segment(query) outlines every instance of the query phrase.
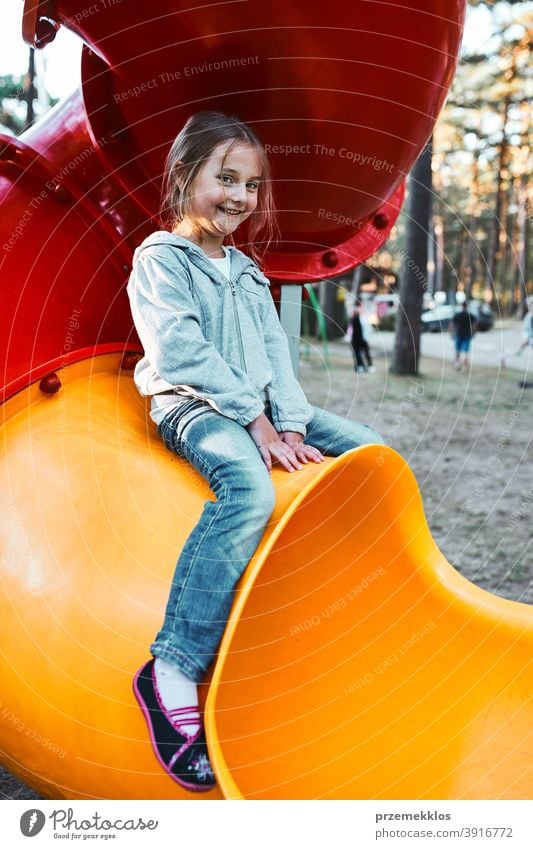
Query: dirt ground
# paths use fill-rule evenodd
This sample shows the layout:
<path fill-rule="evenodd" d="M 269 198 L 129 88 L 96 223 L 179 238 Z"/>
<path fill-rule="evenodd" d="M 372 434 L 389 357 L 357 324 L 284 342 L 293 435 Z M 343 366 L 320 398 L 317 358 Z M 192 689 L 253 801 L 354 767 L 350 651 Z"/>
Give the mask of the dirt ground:
<path fill-rule="evenodd" d="M 520 372 L 477 367 L 469 374 L 455 372 L 451 363 L 429 358 L 424 359 L 419 377 L 398 377 L 390 374 L 387 354 L 380 354 L 375 358 L 376 373 L 355 374 L 350 349 L 345 342 L 329 343 L 329 365 L 325 363 L 324 350 L 318 342 L 302 343 L 300 378 L 310 402 L 375 427 L 390 445 L 405 457 L 418 480 L 429 525 L 439 547 L 450 562 L 472 582 L 498 595 L 533 605 L 531 541 L 531 513 L 533 502 L 532 452 L 531 448 L 533 388 L 522 388 Z M 0 799 L 40 798 L 4 770 L 0 770 Z"/>
<path fill-rule="evenodd" d="M 390 373 L 387 355 L 381 354 L 374 361 L 376 373 L 355 374 L 350 349 L 345 342 L 329 343 L 329 368 L 324 361 L 324 350 L 313 341 L 301 357 L 300 379 L 311 403 L 373 426 L 409 463 L 418 481 L 429 526 L 438 545 L 451 564 L 472 582 L 498 595 L 521 602 L 533 604 L 531 537 L 531 513 L 533 505 L 532 440 L 533 388 L 521 388 L 521 373 L 516 371 L 477 367 L 469 374 L 456 372 L 451 362 L 424 358 L 419 377 L 399 377 Z"/>

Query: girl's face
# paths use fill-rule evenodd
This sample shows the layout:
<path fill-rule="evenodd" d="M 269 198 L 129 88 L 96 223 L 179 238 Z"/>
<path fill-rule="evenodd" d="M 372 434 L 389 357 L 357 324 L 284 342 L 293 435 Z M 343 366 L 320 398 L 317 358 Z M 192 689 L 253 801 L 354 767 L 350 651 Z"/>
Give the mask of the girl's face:
<path fill-rule="evenodd" d="M 234 232 L 256 209 L 261 172 L 259 157 L 255 150 L 244 142 L 235 144 L 226 157 L 223 168 L 222 163 L 231 142 L 227 142 L 216 147 L 209 158 L 202 166 L 190 188 L 190 212 L 188 218 L 194 220 L 204 233 L 221 244 L 224 237 Z"/>

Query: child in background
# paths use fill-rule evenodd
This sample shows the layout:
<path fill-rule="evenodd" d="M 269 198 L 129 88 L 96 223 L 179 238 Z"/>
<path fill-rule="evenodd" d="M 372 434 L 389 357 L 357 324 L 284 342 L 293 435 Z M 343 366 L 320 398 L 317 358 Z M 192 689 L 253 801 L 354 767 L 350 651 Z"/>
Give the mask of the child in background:
<path fill-rule="evenodd" d="M 369 324 L 364 315 L 364 311 L 360 302 L 356 302 L 353 315 L 351 321 L 351 344 L 355 360 L 355 368 L 357 372 L 375 371 L 373 365 L 368 342 Z"/>
<path fill-rule="evenodd" d="M 521 345 L 517 352 L 517 355 L 521 355 L 526 348 L 533 347 L 533 299 L 528 299 L 527 304 L 527 311 L 522 320 L 522 338 L 523 340 Z"/>
<path fill-rule="evenodd" d="M 463 301 L 460 311 L 455 314 L 450 324 L 450 331 L 453 335 L 455 347 L 455 360 L 454 365 L 455 369 L 459 371 L 463 365 L 468 372 L 470 365 L 469 355 L 472 339 L 474 337 L 477 327 L 475 316 L 469 312 L 467 302 Z"/>
<path fill-rule="evenodd" d="M 324 451 L 334 456 L 366 443 L 384 442 L 374 430 L 310 405 L 293 374 L 287 341 L 269 290 L 269 282 L 259 268 L 256 241 L 266 250 L 273 236 L 275 221 L 269 163 L 262 143 L 252 129 L 237 118 L 216 112 L 200 112 L 190 117 L 170 148 L 165 168 L 163 218 L 167 229 L 154 232 L 136 249 L 128 289 L 134 322 L 146 354 L 135 368 L 135 381 L 140 394 L 151 397 L 151 416 L 166 447 L 193 465 L 208 482 L 217 500 L 207 500 L 199 520 L 179 555 L 162 626 L 150 648 L 152 657 L 135 675 L 134 691 L 147 722 L 155 754 L 170 777 L 192 791 L 207 790 L 215 785 L 198 705 L 197 686 L 214 658 L 229 615 L 236 585 L 256 549 L 274 508 L 275 496 L 271 473 L 273 463 L 292 474 L 309 462 L 322 463 Z M 234 246 L 233 233 L 249 217 L 252 260 Z"/>

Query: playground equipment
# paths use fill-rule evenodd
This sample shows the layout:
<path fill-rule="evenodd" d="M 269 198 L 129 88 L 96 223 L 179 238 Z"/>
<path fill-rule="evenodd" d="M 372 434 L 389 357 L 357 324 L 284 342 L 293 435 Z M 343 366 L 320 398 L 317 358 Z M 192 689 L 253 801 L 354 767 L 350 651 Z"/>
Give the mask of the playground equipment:
<path fill-rule="evenodd" d="M 125 292 L 133 249 L 155 226 L 160 176 L 167 148 L 189 113 L 209 107 L 235 113 L 257 127 L 273 158 L 283 240 L 267 257 L 266 272 L 276 281 L 305 282 L 349 270 L 378 248 L 394 223 L 403 195 L 403 179 L 428 138 L 452 78 L 460 41 L 465 2 L 413 2 L 412 8 L 357 0 L 346 7 L 307 1 L 210 5 L 184 9 L 180 3 L 138 1 L 127 8 L 108 0 L 89 15 L 80 0 L 26 0 L 23 27 L 25 40 L 40 46 L 52 40 L 58 25 L 69 26 L 83 38 L 82 87 L 19 139 L 1 138 L 0 165 L 4 377 L 3 383 L 2 628 L 1 760 L 45 796 L 59 798 L 382 797 L 514 798 L 526 795 L 527 672 L 533 629 L 528 607 L 490 596 L 463 580 L 442 558 L 428 532 L 415 482 L 402 460 L 390 448 L 364 448 L 291 476 L 276 472 L 277 510 L 239 589 L 207 695 L 206 722 L 219 787 L 207 795 L 188 794 L 166 776 L 155 759 L 130 684 L 160 621 L 177 553 L 196 520 L 208 490 L 195 471 L 165 450 L 131 381 L 138 349 Z"/>
<path fill-rule="evenodd" d="M 18 139 L 2 137 L 0 161 L 2 276 L 5 281 L 0 342 L 5 364 L 5 397 L 76 356 L 75 352 L 88 346 L 134 339 L 125 288 L 134 248 L 155 228 L 163 163 L 174 136 L 190 114 L 200 109 L 218 109 L 235 113 L 256 127 L 272 158 L 282 240 L 266 259 L 266 274 L 274 280 L 306 282 L 343 273 L 377 250 L 389 233 L 402 202 L 404 179 L 430 135 L 454 74 L 466 1 L 418 0 L 412 8 L 362 1 L 326 8 L 317 0 L 273 0 L 267 4 L 257 0 L 240 4 L 188 5 L 174 0 L 160 0 L 156 15 L 149 0 L 125 4 L 108 1 L 89 7 L 81 0 L 26 0 L 23 24 L 25 40 L 41 45 L 52 39 L 58 25 L 67 26 L 82 38 L 81 87 Z M 68 325 L 74 309 L 79 310 L 74 331 Z M 246 230 L 238 234 L 246 246 Z"/>
<path fill-rule="evenodd" d="M 529 607 L 490 595 L 469 583 L 447 564 L 429 534 L 416 484 L 406 464 L 389 448 L 374 446 L 359 449 L 319 467 L 311 464 L 296 475 L 273 472 L 278 494 L 276 511 L 241 585 L 208 693 L 206 721 L 219 787 L 207 797 L 290 798 L 527 798 L 531 752 L 527 744 L 533 628 Z M 6 402 L 2 535 L 8 546 L 3 557 L 2 709 L 1 742 L 4 763 L 48 796 L 71 798 L 196 798 L 168 779 L 153 756 L 143 720 L 131 693 L 131 673 L 141 665 L 165 603 L 176 554 L 198 517 L 208 490 L 202 478 L 183 461 L 170 454 L 147 422 L 146 404 L 137 393 L 122 353 L 104 350 L 61 370 L 61 391 L 50 398 L 35 384 Z"/>
<path fill-rule="evenodd" d="M 501 599 L 474 586 L 448 564 L 429 533 L 417 484 L 405 461 L 389 448 L 368 445 L 334 460 L 309 481 L 255 557 L 229 623 L 209 692 L 206 719 L 214 768 L 226 798 L 321 799 L 519 799 L 531 797 L 531 662 L 533 647 L 533 617 L 529 606 Z"/>

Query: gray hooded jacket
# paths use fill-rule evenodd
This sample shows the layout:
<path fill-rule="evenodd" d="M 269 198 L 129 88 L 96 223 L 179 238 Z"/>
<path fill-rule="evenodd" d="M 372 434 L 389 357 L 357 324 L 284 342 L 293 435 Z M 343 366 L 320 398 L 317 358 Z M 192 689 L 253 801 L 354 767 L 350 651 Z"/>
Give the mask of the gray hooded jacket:
<path fill-rule="evenodd" d="M 139 392 L 146 397 L 172 392 L 204 399 L 223 415 L 245 426 L 263 413 L 265 400 L 270 401 L 273 424 L 277 430 L 305 433 L 313 411 L 292 371 L 287 338 L 281 326 L 269 289 L 269 282 L 254 262 L 239 250 L 229 245 L 231 272 L 230 281 L 213 265 L 202 250 L 187 239 L 165 231 L 157 231 L 145 239 L 135 251 L 132 270 L 127 287 L 134 322 L 145 353 L 135 368 L 134 379 Z"/>

